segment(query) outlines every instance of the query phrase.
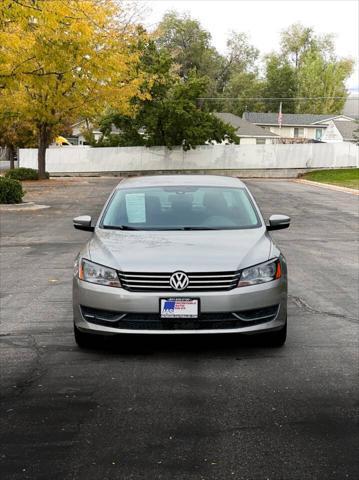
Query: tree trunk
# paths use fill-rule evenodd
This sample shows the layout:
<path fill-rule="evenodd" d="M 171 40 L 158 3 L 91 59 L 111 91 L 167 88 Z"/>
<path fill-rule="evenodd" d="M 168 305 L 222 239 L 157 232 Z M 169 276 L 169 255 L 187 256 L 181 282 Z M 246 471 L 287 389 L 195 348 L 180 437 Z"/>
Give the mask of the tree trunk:
<path fill-rule="evenodd" d="M 50 134 L 50 130 L 47 124 L 42 124 L 39 126 L 38 149 L 38 170 L 39 178 L 42 179 L 46 178 L 45 171 L 46 173 L 46 151 L 49 144 Z"/>
<path fill-rule="evenodd" d="M 7 148 L 8 152 L 8 157 L 10 164 L 10 169 L 14 169 L 15 167 L 15 159 L 16 151 L 13 145 L 9 145 Z"/>

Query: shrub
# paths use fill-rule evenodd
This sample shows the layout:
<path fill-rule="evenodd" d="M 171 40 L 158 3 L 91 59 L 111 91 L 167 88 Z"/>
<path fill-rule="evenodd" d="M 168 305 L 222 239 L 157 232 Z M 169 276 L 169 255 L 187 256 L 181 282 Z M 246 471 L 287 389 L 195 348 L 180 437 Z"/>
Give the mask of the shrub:
<path fill-rule="evenodd" d="M 17 180 L 12 179 L 3 177 L 0 177 L 0 203 L 5 204 L 21 203 L 25 192 L 23 190 L 21 183 Z"/>
<path fill-rule="evenodd" d="M 38 172 L 37 170 L 29 168 L 20 167 L 15 169 L 9 170 L 5 173 L 5 177 L 17 180 L 37 180 L 39 179 Z M 46 174 L 46 178 L 49 178 L 49 175 L 47 171 Z"/>

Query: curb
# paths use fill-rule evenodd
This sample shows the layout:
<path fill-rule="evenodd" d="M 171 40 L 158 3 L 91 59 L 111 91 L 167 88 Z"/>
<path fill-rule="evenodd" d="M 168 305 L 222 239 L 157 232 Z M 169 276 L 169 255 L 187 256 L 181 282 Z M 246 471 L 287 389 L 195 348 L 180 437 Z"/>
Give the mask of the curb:
<path fill-rule="evenodd" d="M 306 184 L 332 190 L 350 194 L 359 196 L 359 190 L 354 189 L 346 187 L 342 187 L 330 184 L 323 183 L 311 181 L 303 179 L 296 179 L 291 181 L 298 183 Z"/>
<path fill-rule="evenodd" d="M 35 204 L 34 202 L 25 202 L 22 204 L 0 204 L 0 211 L 30 211 L 44 209 L 50 208 L 50 206 L 44 205 Z"/>

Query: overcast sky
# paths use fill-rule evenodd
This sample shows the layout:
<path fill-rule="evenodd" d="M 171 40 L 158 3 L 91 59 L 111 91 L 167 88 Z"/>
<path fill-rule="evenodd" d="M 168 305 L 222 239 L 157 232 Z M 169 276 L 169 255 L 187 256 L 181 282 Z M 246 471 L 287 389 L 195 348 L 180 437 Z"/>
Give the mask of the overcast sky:
<path fill-rule="evenodd" d="M 228 33 L 232 30 L 248 33 L 253 44 L 264 54 L 278 48 L 280 32 L 293 22 L 300 22 L 307 26 L 311 26 L 319 33 L 334 33 L 337 53 L 341 56 L 349 56 L 355 59 L 359 58 L 359 33 L 358 29 L 359 7 L 359 0 L 213 0 L 153 0 L 146 2 L 148 13 L 145 20 L 147 27 L 152 29 L 158 23 L 165 12 L 169 10 L 176 10 L 180 12 L 187 12 L 193 17 L 199 20 L 205 29 L 211 33 L 214 46 L 222 53 L 225 52 Z M 354 73 L 347 83 L 348 88 L 358 90 L 359 86 L 358 61 Z"/>

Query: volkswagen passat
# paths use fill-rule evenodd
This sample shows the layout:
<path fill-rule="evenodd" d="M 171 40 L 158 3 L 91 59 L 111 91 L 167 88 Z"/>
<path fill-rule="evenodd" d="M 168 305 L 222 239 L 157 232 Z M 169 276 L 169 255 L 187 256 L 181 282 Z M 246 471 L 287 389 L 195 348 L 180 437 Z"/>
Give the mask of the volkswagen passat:
<path fill-rule="evenodd" d="M 124 180 L 113 190 L 94 226 L 89 215 L 74 218 L 74 228 L 94 232 L 79 254 L 75 263 L 73 286 L 73 303 L 75 338 L 79 346 L 87 346 L 99 335 L 132 334 L 259 334 L 269 345 L 282 346 L 286 340 L 287 310 L 287 271 L 285 259 L 267 231 L 288 228 L 291 219 L 283 215 L 272 215 L 267 226 L 253 197 L 246 186 L 236 178 L 217 176 L 176 175 L 168 176 L 138 177 Z"/>

